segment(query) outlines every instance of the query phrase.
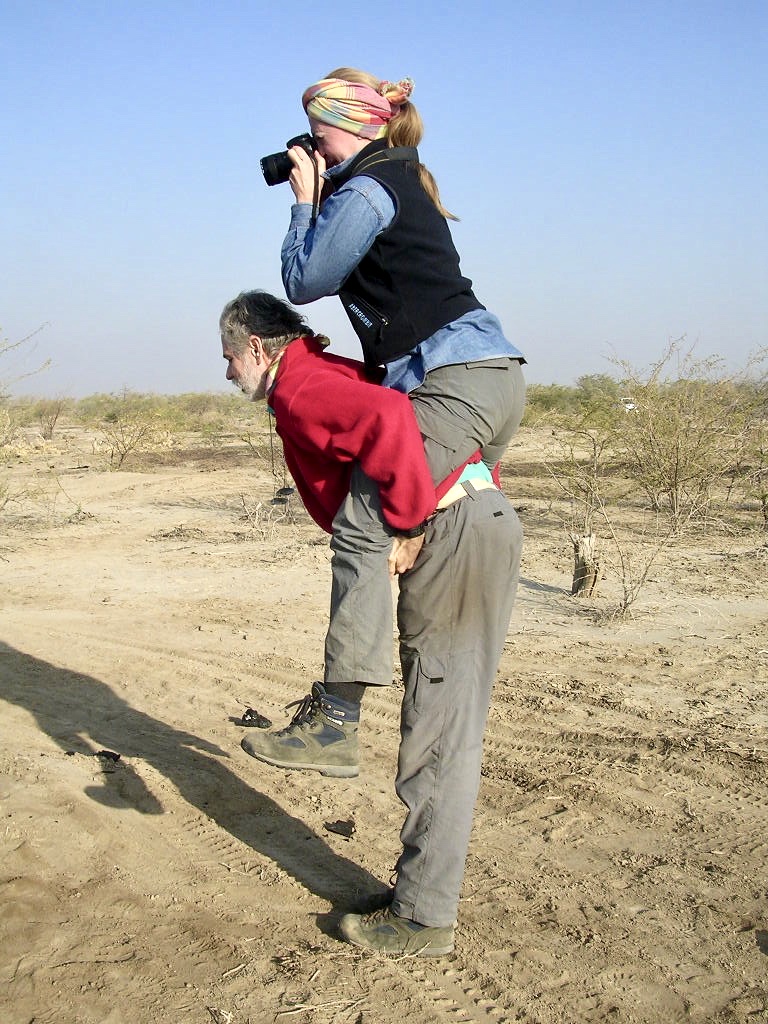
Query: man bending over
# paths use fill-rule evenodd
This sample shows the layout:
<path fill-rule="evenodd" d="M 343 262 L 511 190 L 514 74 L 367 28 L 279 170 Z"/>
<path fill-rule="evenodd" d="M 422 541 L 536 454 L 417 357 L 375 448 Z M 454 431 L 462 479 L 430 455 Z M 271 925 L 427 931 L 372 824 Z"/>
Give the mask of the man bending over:
<path fill-rule="evenodd" d="M 493 685 L 517 590 L 522 531 L 514 509 L 481 467 L 479 452 L 435 489 L 424 455 L 422 438 L 408 397 L 380 386 L 361 364 L 323 351 L 327 340 L 313 334 L 296 310 L 265 292 L 242 293 L 225 307 L 219 322 L 228 378 L 253 400 L 267 399 L 283 444 L 287 464 L 310 516 L 333 537 L 333 520 L 344 505 L 355 473 L 356 512 L 381 520 L 386 549 L 346 552 L 343 562 L 347 574 L 358 559 L 373 559 L 399 579 L 397 618 L 404 689 L 396 791 L 407 810 L 394 890 L 383 906 L 371 914 L 345 914 L 339 927 L 347 941 L 384 953 L 440 956 L 453 950 L 455 922 L 480 775 L 483 737 Z M 359 774 L 357 732 L 364 682 L 335 682 L 315 683 L 286 729 L 243 739 L 245 751 L 263 763 L 342 777 Z M 376 635 L 388 618 L 358 596 L 345 613 L 377 643 L 391 644 L 391 635 Z M 334 567 L 331 604 L 344 602 L 353 585 Z M 376 679 L 370 685 L 386 685 L 391 679 Z M 361 486 L 367 499 L 358 501 Z"/>

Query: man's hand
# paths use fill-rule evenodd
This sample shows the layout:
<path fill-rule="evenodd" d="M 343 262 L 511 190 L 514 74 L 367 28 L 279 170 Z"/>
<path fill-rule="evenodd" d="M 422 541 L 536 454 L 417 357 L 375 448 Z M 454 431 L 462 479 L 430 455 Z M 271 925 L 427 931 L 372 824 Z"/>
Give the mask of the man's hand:
<path fill-rule="evenodd" d="M 297 203 L 313 203 L 315 188 L 315 164 L 306 151 L 298 146 L 288 149 L 288 156 L 294 166 L 289 178 L 289 182 L 294 193 Z M 316 151 L 315 158 L 317 165 L 317 172 L 320 176 L 319 187 L 322 188 L 323 182 L 322 175 L 326 168 L 325 159 Z"/>
<path fill-rule="evenodd" d="M 389 575 L 393 578 L 397 575 L 405 572 L 413 567 L 424 543 L 424 534 L 413 538 L 406 538 L 399 535 L 394 536 L 391 550 L 388 559 Z"/>

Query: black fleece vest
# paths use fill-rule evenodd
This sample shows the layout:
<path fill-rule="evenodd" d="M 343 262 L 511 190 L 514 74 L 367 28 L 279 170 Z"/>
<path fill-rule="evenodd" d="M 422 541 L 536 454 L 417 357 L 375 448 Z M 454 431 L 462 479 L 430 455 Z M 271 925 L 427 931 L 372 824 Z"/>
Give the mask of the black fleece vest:
<path fill-rule="evenodd" d="M 388 148 L 385 140 L 379 140 L 365 147 L 335 183 L 337 188 L 356 175 L 363 174 L 375 179 L 387 189 L 395 202 L 395 217 L 390 226 L 376 238 L 371 248 L 340 288 L 339 295 L 362 346 L 366 364 L 378 366 L 406 353 L 440 329 L 470 311 L 484 308 L 473 293 L 471 281 L 461 275 L 458 256 L 447 223 L 421 185 L 418 173 L 419 159 L 416 148 Z"/>

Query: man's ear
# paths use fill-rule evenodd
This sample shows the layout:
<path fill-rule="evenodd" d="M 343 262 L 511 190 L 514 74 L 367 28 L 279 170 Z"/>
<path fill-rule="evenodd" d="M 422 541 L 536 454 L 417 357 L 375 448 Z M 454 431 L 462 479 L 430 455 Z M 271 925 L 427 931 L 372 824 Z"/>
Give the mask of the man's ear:
<path fill-rule="evenodd" d="M 257 361 L 261 358 L 263 351 L 263 347 L 261 339 L 258 335 L 252 334 L 249 338 L 249 345 L 252 352 Z"/>

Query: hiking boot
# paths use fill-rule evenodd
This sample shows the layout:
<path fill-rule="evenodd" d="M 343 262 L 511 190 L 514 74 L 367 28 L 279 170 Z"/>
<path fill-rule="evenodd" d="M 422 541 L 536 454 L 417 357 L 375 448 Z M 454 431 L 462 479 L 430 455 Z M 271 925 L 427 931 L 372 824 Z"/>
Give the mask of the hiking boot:
<path fill-rule="evenodd" d="M 446 955 L 454 950 L 454 927 L 428 927 L 395 915 L 389 906 L 368 915 L 346 914 L 340 919 L 339 928 L 342 935 L 349 943 L 380 953 L 432 957 Z"/>
<path fill-rule="evenodd" d="M 323 686 L 315 682 L 311 694 L 287 707 L 299 705 L 289 725 L 280 731 L 250 735 L 242 739 L 241 746 L 250 756 L 277 767 L 317 771 L 326 776 L 345 778 L 355 777 L 359 774 L 358 753 L 358 741 L 359 705 L 327 694 Z"/>

